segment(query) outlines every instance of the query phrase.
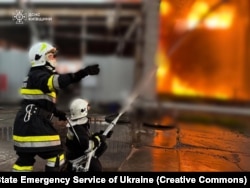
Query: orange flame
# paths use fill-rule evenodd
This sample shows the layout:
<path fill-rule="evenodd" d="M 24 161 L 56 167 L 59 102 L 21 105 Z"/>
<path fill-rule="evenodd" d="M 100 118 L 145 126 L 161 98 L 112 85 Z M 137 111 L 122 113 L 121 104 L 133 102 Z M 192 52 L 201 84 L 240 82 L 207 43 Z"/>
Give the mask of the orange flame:
<path fill-rule="evenodd" d="M 157 75 L 157 83 L 156 85 L 157 93 L 162 94 L 170 94 L 182 96 L 190 96 L 209 97 L 223 99 L 228 99 L 234 96 L 233 90 L 225 86 L 225 88 L 217 85 L 209 88 L 204 85 L 206 84 L 191 84 L 185 80 L 185 78 L 178 75 L 171 69 L 171 65 L 170 58 L 167 54 L 168 45 L 166 40 L 167 32 L 166 28 L 168 20 L 173 21 L 171 15 L 169 15 L 170 10 L 173 8 L 171 3 L 166 0 L 162 0 L 160 6 L 160 33 L 158 49 L 156 55 L 156 62 L 158 66 Z M 228 4 L 224 4 L 213 10 L 209 9 L 213 6 L 207 3 L 211 1 L 196 1 L 191 8 L 187 15 L 187 19 L 180 22 L 183 25 L 180 27 L 186 26 L 186 29 L 195 29 L 198 27 L 203 27 L 209 29 L 228 29 L 232 24 L 234 16 L 234 8 Z M 204 77 L 203 80 L 208 78 Z M 178 23 L 181 20 L 177 20 Z"/>

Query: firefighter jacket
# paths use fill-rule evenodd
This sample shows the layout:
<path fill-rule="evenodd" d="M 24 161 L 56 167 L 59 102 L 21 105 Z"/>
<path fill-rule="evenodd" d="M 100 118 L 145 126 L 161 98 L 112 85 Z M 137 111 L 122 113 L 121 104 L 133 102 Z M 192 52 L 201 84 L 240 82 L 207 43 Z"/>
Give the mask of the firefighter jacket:
<path fill-rule="evenodd" d="M 27 76 L 24 80 L 22 86 L 20 90 L 21 99 L 21 108 L 17 113 L 14 121 L 13 132 L 14 149 L 18 152 L 36 152 L 51 151 L 61 149 L 61 142 L 60 137 L 53 125 L 51 121 L 52 116 L 57 114 L 56 103 L 56 98 L 58 90 L 66 87 L 73 82 L 71 74 L 58 74 L 50 70 L 44 66 L 37 67 L 32 67 L 29 71 Z"/>
<path fill-rule="evenodd" d="M 66 140 L 67 154 L 66 156 L 68 160 L 74 160 L 80 157 L 85 156 L 86 156 L 88 152 L 89 152 L 94 148 L 90 146 L 90 140 L 92 140 L 93 134 L 91 134 L 89 130 L 90 126 L 89 122 L 88 122 L 84 124 L 79 124 L 69 127 L 68 130 Z M 106 150 L 107 148 L 107 143 L 105 142 L 101 142 L 101 144 L 97 149 L 95 153 L 95 157 L 99 158 Z"/>

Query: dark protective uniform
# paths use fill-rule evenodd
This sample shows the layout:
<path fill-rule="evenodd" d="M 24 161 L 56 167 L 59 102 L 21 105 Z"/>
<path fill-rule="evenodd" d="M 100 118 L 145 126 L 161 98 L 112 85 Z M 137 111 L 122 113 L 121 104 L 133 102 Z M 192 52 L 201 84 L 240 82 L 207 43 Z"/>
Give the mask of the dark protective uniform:
<path fill-rule="evenodd" d="M 87 123 L 83 124 L 79 124 L 69 127 L 68 130 L 66 140 L 66 152 L 67 166 L 66 171 L 70 172 L 74 172 L 77 170 L 73 166 L 74 161 L 80 161 L 78 165 L 85 167 L 87 159 L 87 154 L 93 149 L 97 148 L 95 152 L 95 155 L 91 158 L 90 165 L 88 171 L 103 171 L 103 169 L 100 161 L 99 158 L 107 149 L 107 145 L 105 141 L 105 136 L 102 136 L 102 133 L 99 133 L 91 134 L 89 130 L 90 126 L 88 121 Z M 90 140 L 93 141 L 93 148 L 91 148 Z"/>
<path fill-rule="evenodd" d="M 20 172 L 24 172 L 33 171 L 33 166 L 35 162 L 35 156 L 37 155 L 42 158 L 47 160 L 47 163 L 45 167 L 45 171 L 59 171 L 59 167 L 64 163 L 64 152 L 60 138 L 60 136 L 57 131 L 53 126 L 51 120 L 54 115 L 61 120 L 66 120 L 66 114 L 56 109 L 56 98 L 58 90 L 65 88 L 70 84 L 80 81 L 83 77 L 100 73 L 97 65 L 93 66 L 90 66 L 75 73 L 63 74 L 57 74 L 52 70 L 45 66 L 32 67 L 23 82 L 22 88 L 19 90 L 22 98 L 21 104 L 21 108 L 17 113 L 14 122 L 13 133 L 14 149 L 17 153 L 18 157 L 13 167 L 13 171 Z"/>

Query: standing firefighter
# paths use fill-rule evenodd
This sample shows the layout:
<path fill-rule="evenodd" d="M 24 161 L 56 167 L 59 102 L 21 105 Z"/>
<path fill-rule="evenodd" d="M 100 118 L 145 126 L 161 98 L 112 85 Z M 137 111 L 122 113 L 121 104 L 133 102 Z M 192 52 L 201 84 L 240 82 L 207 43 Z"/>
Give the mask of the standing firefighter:
<path fill-rule="evenodd" d="M 110 137 L 112 133 L 111 130 L 107 136 L 102 135 L 103 131 L 97 133 L 91 134 L 89 130 L 90 128 L 89 120 L 87 116 L 88 115 L 89 103 L 85 100 L 79 98 L 72 101 L 70 105 L 70 119 L 67 125 L 68 129 L 66 140 L 66 149 L 67 167 L 66 171 L 71 172 L 78 172 L 83 171 L 89 156 L 88 155 L 91 151 L 96 150 L 94 156 L 91 156 L 90 167 L 89 165 L 88 171 L 103 171 L 99 158 L 107 149 L 106 138 Z"/>
<path fill-rule="evenodd" d="M 45 171 L 60 171 L 60 167 L 64 164 L 64 152 L 60 138 L 60 137 L 57 131 L 53 126 L 52 121 L 53 116 L 57 117 L 61 122 L 66 120 L 66 114 L 56 108 L 56 98 L 59 90 L 65 88 L 69 85 L 80 81 L 80 80 L 88 75 L 96 75 L 100 72 L 98 64 L 92 65 L 78 71 L 79 72 L 64 74 L 59 74 L 55 72 L 56 60 L 56 48 L 45 42 L 39 42 L 31 47 L 29 51 L 29 58 L 31 66 L 27 76 L 24 80 L 20 92 L 22 98 L 20 110 L 17 113 L 14 121 L 13 134 L 14 148 L 18 157 L 13 167 L 13 171 L 18 172 L 32 172 L 35 161 L 35 155 L 47 161 L 45 168 Z"/>

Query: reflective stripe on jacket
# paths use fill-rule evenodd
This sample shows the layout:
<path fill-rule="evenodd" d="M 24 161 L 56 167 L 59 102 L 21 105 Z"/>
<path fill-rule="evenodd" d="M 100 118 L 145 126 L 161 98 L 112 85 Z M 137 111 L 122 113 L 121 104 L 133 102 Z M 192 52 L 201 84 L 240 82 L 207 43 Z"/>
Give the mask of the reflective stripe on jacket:
<path fill-rule="evenodd" d="M 36 114 L 31 111 L 27 111 L 27 106 L 31 104 L 36 106 L 50 113 L 54 112 L 56 108 L 56 103 L 57 89 L 59 89 L 59 85 L 58 80 L 59 75 L 52 72 L 45 67 L 37 67 L 31 68 L 27 76 L 24 80 L 20 92 L 22 99 L 22 105 L 16 116 L 14 123 L 13 131 L 13 135 L 14 147 L 16 151 L 27 152 L 33 152 L 48 151 L 61 148 L 61 142 L 60 137 L 57 131 L 50 120 Z"/>

